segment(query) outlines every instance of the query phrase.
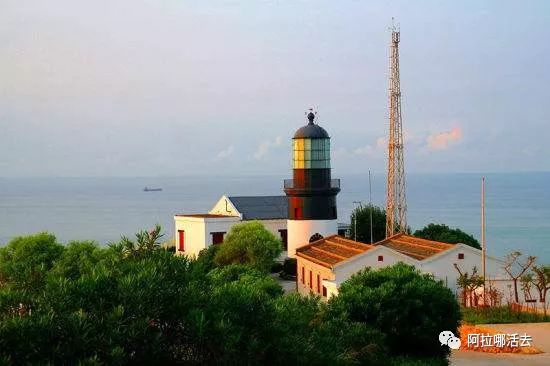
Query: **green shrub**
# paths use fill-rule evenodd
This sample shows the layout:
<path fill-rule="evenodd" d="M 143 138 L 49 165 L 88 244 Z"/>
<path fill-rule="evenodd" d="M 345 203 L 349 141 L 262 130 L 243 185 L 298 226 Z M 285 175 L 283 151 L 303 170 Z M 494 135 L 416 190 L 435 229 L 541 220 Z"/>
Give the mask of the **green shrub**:
<path fill-rule="evenodd" d="M 461 243 L 471 246 L 478 249 L 481 249 L 480 243 L 471 235 L 457 228 L 450 228 L 448 225 L 431 223 L 423 228 L 414 232 L 414 236 L 420 238 L 454 244 Z"/>
<path fill-rule="evenodd" d="M 279 256 L 282 251 L 282 245 L 280 240 L 272 233 L 265 228 L 261 222 L 257 221 L 252 221 L 234 225 L 230 230 L 215 256 L 214 261 L 217 265 L 242 264 L 248 264 L 266 273 L 268 273 L 275 259 Z"/>
<path fill-rule="evenodd" d="M 402 263 L 375 271 L 366 270 L 355 275 L 341 285 L 338 297 L 333 297 L 329 302 L 329 307 L 334 317 L 345 316 L 351 321 L 363 323 L 381 331 L 386 337 L 389 350 L 391 354 L 424 357 L 445 357 L 449 351 L 448 347 L 442 347 L 438 341 L 438 335 L 443 330 L 449 330 L 456 333 L 460 320 L 460 310 L 456 299 L 452 292 L 439 281 L 434 280 L 432 276 L 420 273 L 413 267 Z"/>
<path fill-rule="evenodd" d="M 461 309 L 463 321 L 470 324 L 487 324 L 520 323 L 543 322 L 550 322 L 550 315 L 546 315 L 524 312 L 515 311 L 509 306 L 501 306 L 497 307 L 478 307 L 480 308 L 462 307 Z"/>

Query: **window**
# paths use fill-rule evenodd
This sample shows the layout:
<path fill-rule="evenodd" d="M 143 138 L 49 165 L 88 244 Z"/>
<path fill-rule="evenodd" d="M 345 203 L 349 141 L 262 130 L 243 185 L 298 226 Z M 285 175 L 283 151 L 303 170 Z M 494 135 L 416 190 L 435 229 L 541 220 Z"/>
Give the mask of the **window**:
<path fill-rule="evenodd" d="M 320 276 L 321 275 L 317 274 L 317 293 L 319 293 L 320 295 L 321 291 L 320 286 L 321 288 L 320 281 L 321 283 L 320 279 Z"/>
<path fill-rule="evenodd" d="M 464 253 L 458 253 L 458 259 L 464 259 Z"/>
<path fill-rule="evenodd" d="M 185 249 L 185 231 L 183 230 L 178 230 L 178 242 L 179 246 L 178 250 L 183 252 Z"/>
<path fill-rule="evenodd" d="M 301 274 L 302 285 L 303 284 L 305 284 L 305 269 L 302 265 Z"/>
<path fill-rule="evenodd" d="M 378 257 L 378 261 L 381 262 L 384 260 L 383 257 L 383 255 L 379 255 Z"/>
<path fill-rule="evenodd" d="M 283 245 L 283 250 L 286 251 L 288 250 L 287 233 L 287 229 L 280 229 L 279 231 L 281 240 Z"/>
<path fill-rule="evenodd" d="M 313 281 L 312 272 L 310 269 L 309 274 L 309 285 L 310 289 L 313 289 Z"/>
<path fill-rule="evenodd" d="M 212 243 L 213 245 L 217 245 L 222 243 L 224 239 L 224 236 L 225 232 L 213 232 L 211 233 L 212 239 Z"/>
<path fill-rule="evenodd" d="M 323 236 L 318 233 L 316 233 L 310 237 L 309 242 L 310 243 L 314 242 L 315 241 L 319 240 L 323 238 Z"/>
<path fill-rule="evenodd" d="M 327 297 L 327 290 L 325 286 L 323 286 L 322 289 L 322 295 L 323 297 Z"/>

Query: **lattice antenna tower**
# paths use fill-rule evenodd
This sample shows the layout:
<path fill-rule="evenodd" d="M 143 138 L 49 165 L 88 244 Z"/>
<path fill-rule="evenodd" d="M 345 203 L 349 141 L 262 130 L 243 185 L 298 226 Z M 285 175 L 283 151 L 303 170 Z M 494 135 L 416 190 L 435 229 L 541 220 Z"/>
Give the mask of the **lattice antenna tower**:
<path fill-rule="evenodd" d="M 400 32 L 399 28 L 394 25 L 392 18 L 390 52 L 389 75 L 389 90 L 388 97 L 389 119 L 388 156 L 387 181 L 386 216 L 386 237 L 389 237 L 398 232 L 405 232 L 407 229 L 407 215 L 406 192 L 404 165 L 404 148 L 402 126 L 401 103 L 400 77 L 399 66 L 399 52 Z"/>

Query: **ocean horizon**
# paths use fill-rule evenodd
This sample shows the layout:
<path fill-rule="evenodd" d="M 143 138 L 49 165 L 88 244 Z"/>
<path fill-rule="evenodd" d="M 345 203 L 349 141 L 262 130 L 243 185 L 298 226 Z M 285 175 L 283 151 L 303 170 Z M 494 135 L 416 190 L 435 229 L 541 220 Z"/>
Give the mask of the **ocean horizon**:
<path fill-rule="evenodd" d="M 281 195 L 283 181 L 288 175 L 243 175 L 237 176 L 137 177 L 114 177 L 96 178 L 84 177 L 62 178 L 0 178 L 0 247 L 15 237 L 45 231 L 55 234 L 60 241 L 65 243 L 71 240 L 94 240 L 103 245 L 119 240 L 122 235 L 132 237 L 138 230 L 150 228 L 158 223 L 162 226 L 165 240 L 171 239 L 174 233 L 173 214 L 208 212 L 221 195 Z M 550 172 L 527 172 L 523 173 L 486 173 L 486 232 L 488 254 L 501 258 L 513 251 L 536 256 L 540 263 L 550 264 Z M 460 228 L 480 239 L 480 173 L 412 173 L 407 175 L 408 224 L 415 230 L 433 222 Z M 341 191 L 338 196 L 338 222 L 349 223 L 354 201 L 369 202 L 368 174 L 342 175 L 333 174 L 341 179 Z M 375 205 L 385 206 L 385 177 L 382 173 L 372 175 L 372 200 Z M 161 187 L 161 192 L 144 192 L 143 187 Z"/>

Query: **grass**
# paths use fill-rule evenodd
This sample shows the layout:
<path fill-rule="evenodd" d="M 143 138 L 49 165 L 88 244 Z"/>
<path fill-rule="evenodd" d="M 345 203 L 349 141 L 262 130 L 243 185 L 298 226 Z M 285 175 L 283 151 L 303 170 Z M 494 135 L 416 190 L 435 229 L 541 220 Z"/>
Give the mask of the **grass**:
<path fill-rule="evenodd" d="M 546 315 L 516 311 L 511 309 L 509 306 L 499 306 L 501 307 L 471 308 L 464 308 L 463 306 L 461 310 L 462 314 L 463 322 L 471 324 L 493 324 L 516 323 L 550 322 L 550 316 Z"/>
<path fill-rule="evenodd" d="M 448 365 L 448 358 L 420 358 L 404 356 L 397 356 L 389 359 L 388 361 L 388 365 L 395 366 L 444 366 Z"/>

